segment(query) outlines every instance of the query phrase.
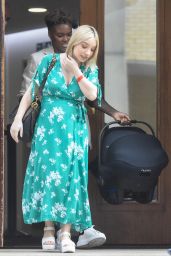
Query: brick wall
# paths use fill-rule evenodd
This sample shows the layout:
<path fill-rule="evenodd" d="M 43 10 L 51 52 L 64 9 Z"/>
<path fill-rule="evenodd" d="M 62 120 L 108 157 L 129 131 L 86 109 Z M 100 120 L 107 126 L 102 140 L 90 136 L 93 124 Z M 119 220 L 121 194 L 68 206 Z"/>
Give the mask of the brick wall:
<path fill-rule="evenodd" d="M 126 0 L 127 4 L 127 8 L 125 10 L 125 26 L 126 24 L 125 31 L 125 41 L 126 59 L 131 60 L 156 61 L 156 0 Z"/>

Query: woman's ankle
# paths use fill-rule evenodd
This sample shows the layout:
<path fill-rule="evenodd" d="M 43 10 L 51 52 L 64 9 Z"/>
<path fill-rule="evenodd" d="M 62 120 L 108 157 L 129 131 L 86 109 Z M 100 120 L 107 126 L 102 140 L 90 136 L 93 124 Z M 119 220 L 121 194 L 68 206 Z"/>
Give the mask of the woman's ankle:
<path fill-rule="evenodd" d="M 61 233 L 66 232 L 70 233 L 71 231 L 71 224 L 64 224 L 62 225 L 60 231 L 61 229 Z"/>
<path fill-rule="evenodd" d="M 55 230 L 54 223 L 49 221 L 47 222 L 45 222 L 44 230 L 44 234 L 43 237 L 51 237 L 55 236 Z"/>
<path fill-rule="evenodd" d="M 54 222 L 50 221 L 45 221 L 45 226 L 43 227 L 54 227 Z"/>
<path fill-rule="evenodd" d="M 71 225 L 69 224 L 66 224 L 62 225 L 62 226 L 60 230 L 60 241 L 63 241 L 61 240 L 68 238 L 66 239 L 71 239 L 71 232 L 70 234 L 71 230 Z"/>

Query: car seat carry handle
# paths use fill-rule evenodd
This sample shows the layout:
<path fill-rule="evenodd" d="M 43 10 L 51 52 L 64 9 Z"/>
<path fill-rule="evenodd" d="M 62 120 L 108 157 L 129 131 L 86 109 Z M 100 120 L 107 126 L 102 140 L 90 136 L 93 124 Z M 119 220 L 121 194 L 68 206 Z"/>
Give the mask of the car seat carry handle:
<path fill-rule="evenodd" d="M 143 121 L 134 120 L 130 120 L 132 121 L 126 122 L 121 123 L 121 121 L 112 121 L 105 125 L 103 129 L 102 128 L 102 133 L 104 128 L 104 130 L 107 128 L 111 125 L 114 124 L 119 124 L 119 125 L 124 127 L 125 126 L 131 126 L 133 124 L 143 124 L 148 127 L 153 136 L 155 136 L 155 133 L 152 127 L 147 123 Z"/>
<path fill-rule="evenodd" d="M 102 137 L 106 129 L 108 129 L 110 125 L 119 124 L 119 125 L 124 127 L 125 126 L 132 126 L 132 124 L 143 124 L 148 127 L 152 135 L 155 136 L 155 133 L 152 127 L 147 123 L 143 121 L 133 120 L 129 121 L 131 122 L 127 122 L 121 123 L 121 121 L 112 121 L 106 124 L 101 131 L 99 137 L 99 146 L 98 155 L 99 153 L 98 162 L 98 167 L 100 166 L 101 160 L 101 145 Z"/>
<path fill-rule="evenodd" d="M 150 127 L 152 126 L 147 123 L 143 121 L 135 120 L 131 120 L 131 124 L 143 124 L 148 127 L 154 137 L 155 135 L 155 133 L 152 127 Z"/>

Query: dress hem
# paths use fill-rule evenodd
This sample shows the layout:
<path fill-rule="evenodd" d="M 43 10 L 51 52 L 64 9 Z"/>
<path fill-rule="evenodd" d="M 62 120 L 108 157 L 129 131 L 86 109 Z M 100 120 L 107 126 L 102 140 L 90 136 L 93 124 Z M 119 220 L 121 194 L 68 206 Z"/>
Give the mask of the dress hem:
<path fill-rule="evenodd" d="M 32 221 L 28 221 L 24 220 L 24 223 L 27 224 L 35 224 L 47 221 L 50 221 L 64 225 L 67 224 L 71 224 L 71 229 L 73 230 L 77 230 L 75 231 L 81 232 L 88 228 L 92 226 L 92 222 L 91 221 L 85 225 L 79 224 L 79 223 L 77 224 L 70 221 L 67 221 L 63 222 L 60 220 L 61 221 L 54 219 L 51 218 L 53 217 L 45 217 L 47 218 L 42 218 L 38 220 L 34 221 L 36 220 Z"/>

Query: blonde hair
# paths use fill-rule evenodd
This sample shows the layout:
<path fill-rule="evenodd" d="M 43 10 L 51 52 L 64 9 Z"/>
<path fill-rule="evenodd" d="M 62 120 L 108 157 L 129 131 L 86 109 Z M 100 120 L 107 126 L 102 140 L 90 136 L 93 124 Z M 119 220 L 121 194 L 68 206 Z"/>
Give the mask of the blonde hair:
<path fill-rule="evenodd" d="M 96 42 L 96 48 L 91 58 L 86 62 L 86 66 L 95 66 L 97 61 L 97 57 L 99 49 L 99 39 L 98 34 L 95 28 L 91 26 L 87 25 L 81 25 L 83 26 L 79 26 L 73 34 L 70 39 L 66 50 L 66 54 L 72 56 L 73 49 L 74 47 L 82 42 L 86 41 L 92 38 L 94 38 Z"/>

